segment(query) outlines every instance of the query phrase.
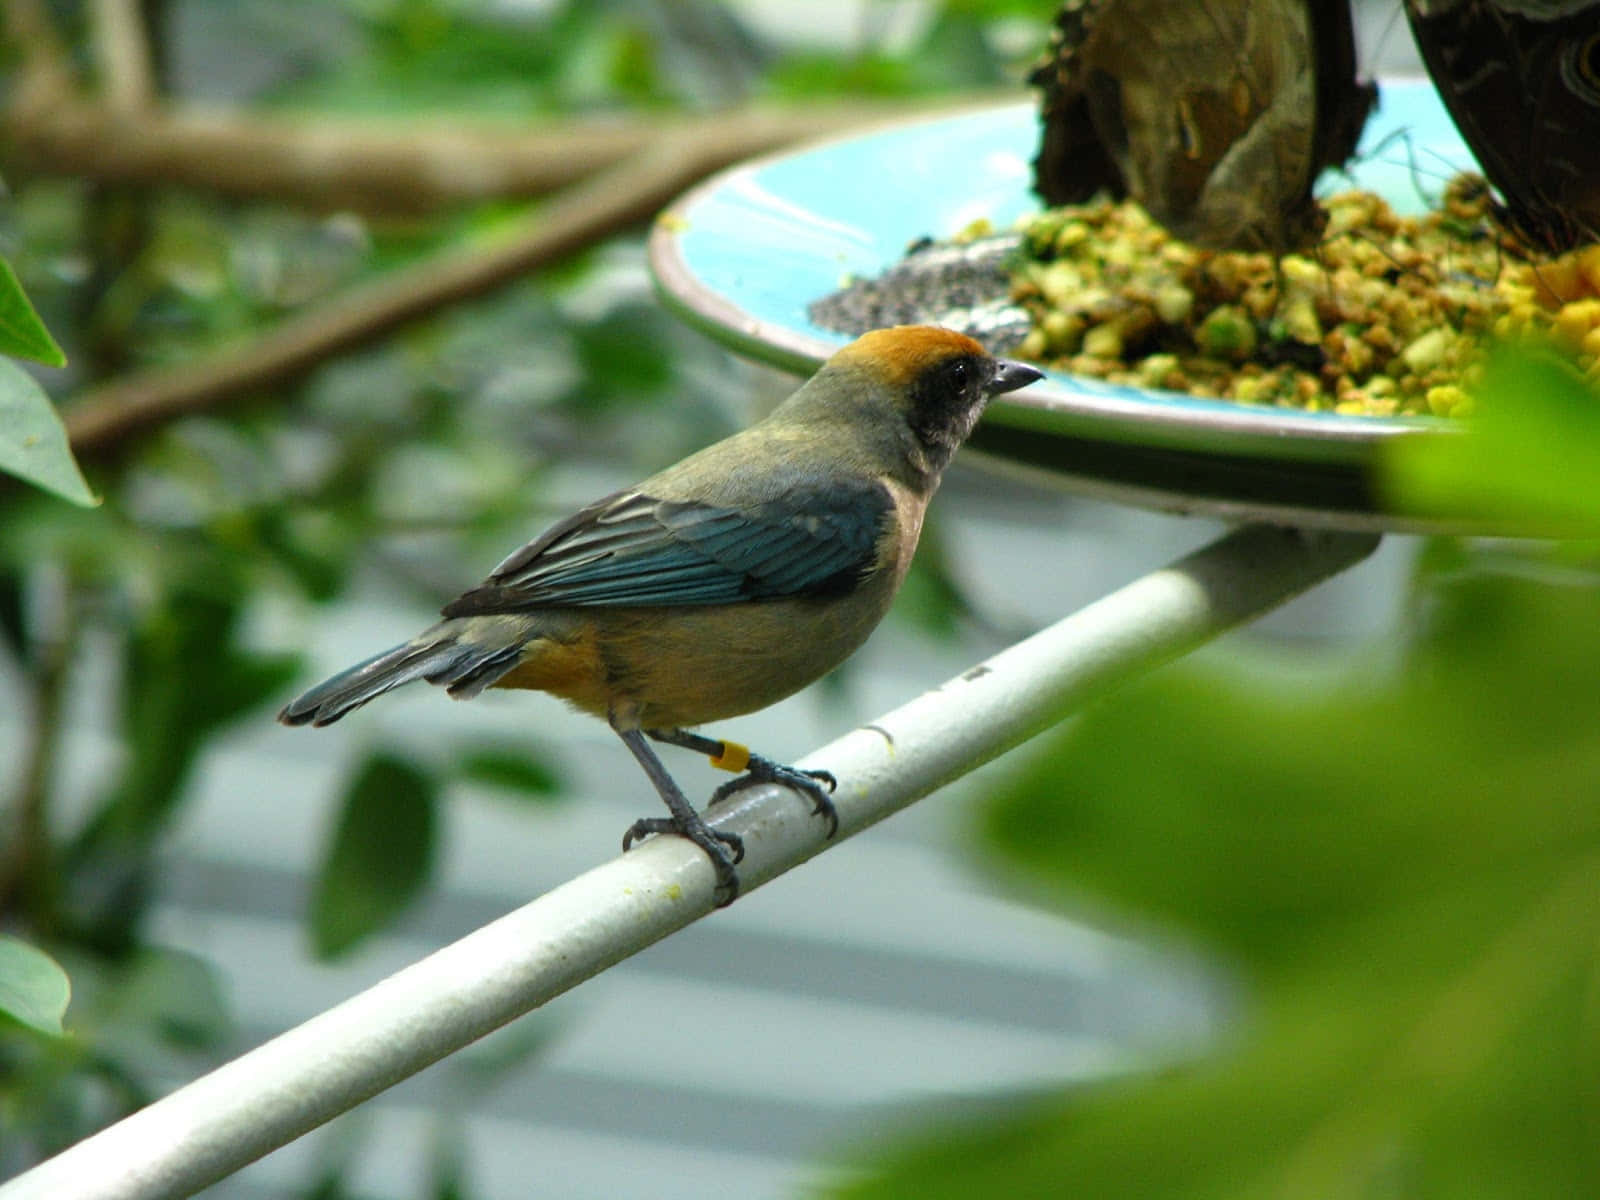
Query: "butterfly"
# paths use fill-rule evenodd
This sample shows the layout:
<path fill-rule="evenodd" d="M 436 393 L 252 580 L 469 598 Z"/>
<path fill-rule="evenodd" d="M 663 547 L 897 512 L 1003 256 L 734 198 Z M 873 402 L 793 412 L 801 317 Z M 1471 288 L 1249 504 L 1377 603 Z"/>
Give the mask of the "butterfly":
<path fill-rule="evenodd" d="M 1067 0 L 1057 14 L 1050 54 L 1029 79 L 1042 89 L 1044 134 L 1035 164 L 1035 188 L 1048 205 L 1081 202 L 1101 190 L 1135 199 L 1174 234 L 1205 248 L 1285 252 L 1314 242 L 1325 221 L 1310 192 L 1321 170 L 1349 159 L 1376 98 L 1375 86 L 1357 80 L 1351 12 L 1342 0 Z"/>
<path fill-rule="evenodd" d="M 1453 120 L 1503 202 L 1496 210 L 1503 223 L 1532 246 L 1558 252 L 1600 238 L 1600 0 L 1406 0 L 1405 8 L 1424 63 Z"/>

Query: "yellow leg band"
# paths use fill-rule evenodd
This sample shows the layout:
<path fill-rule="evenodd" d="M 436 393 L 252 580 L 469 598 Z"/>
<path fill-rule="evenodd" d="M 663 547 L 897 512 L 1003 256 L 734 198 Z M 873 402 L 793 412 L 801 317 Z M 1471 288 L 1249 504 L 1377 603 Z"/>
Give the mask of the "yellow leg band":
<path fill-rule="evenodd" d="M 729 741 L 722 741 L 722 753 L 709 759 L 713 767 L 733 773 L 741 773 L 745 771 L 750 761 L 750 752 L 748 748 L 740 744 Z"/>

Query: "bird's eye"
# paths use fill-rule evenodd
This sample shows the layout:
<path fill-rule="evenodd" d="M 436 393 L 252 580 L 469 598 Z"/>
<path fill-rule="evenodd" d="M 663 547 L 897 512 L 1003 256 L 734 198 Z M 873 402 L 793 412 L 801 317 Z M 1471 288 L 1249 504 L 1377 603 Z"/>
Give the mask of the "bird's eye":
<path fill-rule="evenodd" d="M 956 359 L 949 368 L 949 378 L 952 385 L 958 390 L 965 390 L 968 384 L 971 372 L 969 363 L 963 359 Z"/>

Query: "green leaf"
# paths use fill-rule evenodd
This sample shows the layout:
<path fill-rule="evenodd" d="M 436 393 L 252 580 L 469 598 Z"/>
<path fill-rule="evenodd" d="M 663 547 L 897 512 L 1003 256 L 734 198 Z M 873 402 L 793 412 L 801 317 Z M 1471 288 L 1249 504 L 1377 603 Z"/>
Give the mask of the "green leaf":
<path fill-rule="evenodd" d="M 447 1113 L 435 1122 L 429 1165 L 430 1179 L 427 1194 L 434 1200 L 471 1200 L 470 1177 L 470 1158 L 462 1122 L 459 1113 Z"/>
<path fill-rule="evenodd" d="M 310 927 L 315 955 L 326 960 L 346 953 L 367 937 L 391 924 L 419 894 L 431 872 L 435 847 L 437 782 L 431 775 L 407 760 L 379 752 L 365 761 L 346 791 L 334 836 L 318 872 L 310 910 Z"/>
<path fill-rule="evenodd" d="M 0 933 L 0 1012 L 39 1032 L 55 1036 L 64 1035 L 62 1020 L 71 997 L 71 986 L 67 975 L 50 956 L 13 936 Z"/>
<path fill-rule="evenodd" d="M 232 1020 L 215 965 L 193 954 L 162 947 L 144 946 L 128 962 L 115 994 L 119 1023 L 126 1029 L 137 1029 L 163 1047 L 200 1051 L 217 1050 L 232 1030 Z"/>
<path fill-rule="evenodd" d="M 173 562 L 164 581 L 173 591 L 145 614 L 128 638 L 122 668 L 122 731 L 128 751 L 121 775 L 106 806 L 76 839 L 87 873 L 103 879 L 108 873 L 101 853 L 120 854 L 156 835 L 178 806 L 198 755 L 218 729 L 276 698 L 297 672 L 298 660 L 294 656 L 257 653 L 240 645 L 244 597 L 209 594 L 196 581 L 175 579 L 178 569 Z M 213 587 L 243 583 L 225 578 L 214 559 L 206 559 Z M 108 915 L 113 918 L 127 906 L 114 900 Z"/>
<path fill-rule="evenodd" d="M 946 5 L 928 26 L 920 43 L 910 57 L 919 75 L 924 79 L 929 90 L 1002 86 L 1006 81 L 996 56 L 989 46 L 985 27 L 987 22 L 977 14 L 965 13 Z"/>
<path fill-rule="evenodd" d="M 1520 347 L 1502 349 L 1491 359 L 1473 396 L 1476 412 L 1455 435 L 1386 438 L 1380 463 L 1380 485 L 1387 501 L 1399 511 L 1493 523 L 1503 528 L 1586 536 L 1600 535 L 1600 392 L 1557 352 Z"/>
<path fill-rule="evenodd" d="M 29 655 L 25 594 L 26 580 L 24 571 L 0 567 L 0 637 L 9 651 L 22 661 Z"/>
<path fill-rule="evenodd" d="M 65 430 L 52 402 L 35 380 L 13 362 L 0 357 L 0 469 L 77 504 L 90 507 L 98 503 L 73 459 Z"/>
<path fill-rule="evenodd" d="M 1196 656 L 1118 693 L 1036 747 L 985 816 L 989 841 L 1066 908 L 1113 906 L 1212 950 L 1247 989 L 1231 1034 L 1207 1056 L 1036 1102 L 977 1128 L 950 1130 L 905 1148 L 876 1176 L 842 1191 L 847 1196 L 942 1198 L 988 1194 L 1000 1179 L 1008 1196 L 1074 1195 L 1276 1200 L 1334 1197 L 1509 1197 L 1600 1195 L 1600 1156 L 1593 1154 L 1594 1097 L 1600 1093 L 1600 1041 L 1593 1021 L 1600 910 L 1600 693 L 1600 570 L 1563 547 L 1478 554 L 1454 546 L 1429 556 L 1406 653 L 1321 659 L 1245 652 Z"/>
<path fill-rule="evenodd" d="M 672 355 L 667 346 L 659 312 L 650 305 L 621 305 L 593 321 L 575 325 L 572 329 L 584 382 L 583 393 L 585 404 L 626 404 L 635 402 L 636 397 L 658 391 L 672 381 Z"/>
<path fill-rule="evenodd" d="M 29 359 L 57 369 L 66 365 L 66 357 L 43 324 L 23 290 L 13 269 L 4 258 L 0 258 L 0 354 Z"/>
<path fill-rule="evenodd" d="M 547 760 L 528 751 L 499 745 L 487 745 L 472 748 L 461 754 L 456 764 L 456 772 L 462 779 L 522 793 L 540 799 L 552 799 L 562 791 L 564 784 L 560 774 Z"/>

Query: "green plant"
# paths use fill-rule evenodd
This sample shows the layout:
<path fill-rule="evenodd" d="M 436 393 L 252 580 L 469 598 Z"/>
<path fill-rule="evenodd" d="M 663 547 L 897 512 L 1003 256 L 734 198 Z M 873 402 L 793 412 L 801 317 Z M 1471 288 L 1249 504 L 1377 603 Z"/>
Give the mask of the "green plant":
<path fill-rule="evenodd" d="M 91 483 L 78 477 L 54 406 L 26 372 L 0 361 L 0 467 L 99 508 L 73 509 L 34 489 L 0 486 L 0 644 L 20 750 L 4 781 L 8 823 L 0 833 L 0 920 L 34 948 L 0 943 L 0 1003 L 23 1020 L 0 1019 L 0 1177 L 73 1141 L 149 1099 L 155 1078 L 193 1073 L 230 1044 L 228 1007 L 207 965 L 153 944 L 148 924 L 168 836 L 183 820 L 197 770 L 228 731 L 268 720 L 300 666 L 292 642 L 360 576 L 428 604 L 480 573 L 540 520 L 552 466 L 612 468 L 635 477 L 730 429 L 741 418 L 703 384 L 722 373 L 723 355 L 640 296 L 613 297 L 616 259 L 637 262 L 638 233 L 570 251 L 550 269 L 337 353 L 305 356 L 264 383 L 220 387 L 212 412 L 174 402 L 168 367 L 209 368 L 270 342 L 286 322 L 455 252 L 489 245 L 544 210 L 521 195 L 392 212 L 392 178 L 333 215 L 291 206 L 317 187 L 250 153 L 307 120 L 320 138 L 339 113 L 391 116 L 403 133 L 434 119 L 499 118 L 493 134 L 540 129 L 573 114 L 652 118 L 801 90 L 778 81 L 783 58 L 722 6 L 565 2 L 531 13 L 426 0 L 330 5 L 248 0 L 215 9 L 213 35 L 234 40 L 221 82 L 232 83 L 234 49 L 246 47 L 260 88 L 216 128 L 238 134 L 235 148 L 211 141 L 171 175 L 133 184 L 96 173 L 62 179 L 52 146 L 9 176 L 0 235 L 40 308 L 73 351 L 75 375 L 53 379 Z M 311 949 L 337 957 L 399 920 L 425 888 L 454 785 L 466 779 L 544 804 L 562 797 L 562 771 L 547 748 L 473 743 L 373 747 L 330 803 L 330 832 L 308 908 Z M 0 98 L 8 132 L 38 135 L 60 113 L 90 116 L 129 64 L 130 44 L 101 44 L 73 7 L 19 2 L 4 6 L 12 78 Z M 914 86 L 968 87 L 995 77 L 983 12 L 950 4 L 951 17 L 899 57 L 923 57 Z M 58 363 L 59 354 L 8 271 L 0 280 L 0 350 Z M 84 797 L 62 778 L 73 744 L 72 712 L 98 711 L 119 752 L 96 770 Z M 930 629 L 946 625 L 960 598 L 938 579 L 924 581 L 920 617 Z M 154 3 L 148 59 L 172 101 L 164 5 Z M 851 62 L 890 59 L 869 27 L 860 46 L 819 56 Z M 140 419 L 95 433 L 84 415 L 110 410 Z M 70 971 L 73 997 L 57 1037 L 65 978 L 43 951 Z M 464 1187 L 443 1154 L 439 1194 Z M 291 627 L 275 641 L 263 637 L 264 613 Z M 404 822 L 374 798 L 401 795 Z M 99 131 L 120 146 L 122 116 Z M 334 1162 L 324 1192 L 345 1186 Z M 0 150 L 27 158 L 18 136 Z"/>
<path fill-rule="evenodd" d="M 986 840 L 1041 896 L 1070 908 L 1091 898 L 1178 934 L 1215 956 L 1244 986 L 1229 1036 L 1178 1061 L 1021 1106 L 1022 1112 L 909 1145 L 846 1196 L 979 1195 L 1002 1179 L 1007 1194 L 1241 1198 L 1583 1196 L 1600 1189 L 1595 1100 L 1600 1077 L 1595 1001 L 1600 754 L 1600 565 L 1594 540 L 1485 544 L 1439 539 L 1418 560 L 1407 642 L 1355 658 L 1213 649 L 1131 686 L 1034 748 L 983 817 Z M 1525 352 L 1502 355 L 1477 396 L 1484 415 L 1462 438 L 1395 447 L 1387 483 L 1444 514 L 1546 524 L 1594 538 L 1600 465 L 1600 396 L 1558 360 Z"/>

